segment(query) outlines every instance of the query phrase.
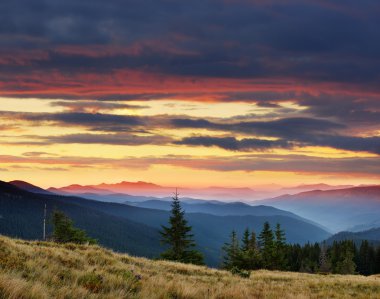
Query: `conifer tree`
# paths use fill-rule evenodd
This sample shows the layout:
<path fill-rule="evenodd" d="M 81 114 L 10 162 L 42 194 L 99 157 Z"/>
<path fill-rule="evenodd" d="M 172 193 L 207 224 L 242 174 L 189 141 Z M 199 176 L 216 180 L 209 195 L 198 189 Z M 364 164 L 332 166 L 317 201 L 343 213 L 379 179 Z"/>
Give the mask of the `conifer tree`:
<path fill-rule="evenodd" d="M 240 258 L 241 252 L 239 246 L 239 242 L 237 237 L 237 233 L 234 229 L 231 233 L 230 237 L 230 241 L 229 243 L 225 243 L 222 249 L 224 252 L 223 263 L 222 267 L 225 269 L 230 270 L 235 267 L 241 268 L 240 267 Z"/>
<path fill-rule="evenodd" d="M 321 247 L 319 258 L 319 271 L 322 273 L 327 273 L 331 272 L 331 264 L 328 257 L 327 252 L 327 246 L 325 242 L 324 242 Z"/>
<path fill-rule="evenodd" d="M 340 274 L 354 274 L 356 269 L 356 265 L 354 261 L 354 256 L 355 246 L 353 242 L 348 240 L 338 243 L 334 243 L 333 247 L 336 246 L 337 261 L 335 266 L 334 268 L 334 272 Z"/>
<path fill-rule="evenodd" d="M 244 251 L 248 251 L 250 247 L 250 233 L 248 228 L 246 228 L 243 234 L 242 241 L 242 245 L 241 250 Z"/>
<path fill-rule="evenodd" d="M 370 275 L 374 274 L 375 270 L 375 264 L 376 254 L 374 249 L 373 246 L 371 246 L 367 240 L 363 240 L 361 244 L 358 255 L 358 263 L 357 267 L 360 274 L 365 275 Z"/>
<path fill-rule="evenodd" d="M 259 250 L 256 237 L 256 233 L 253 231 L 252 230 L 251 235 L 249 242 L 249 248 L 251 249 L 255 249 L 256 251 L 260 251 Z"/>
<path fill-rule="evenodd" d="M 196 245 L 193 238 L 194 236 L 191 232 L 192 228 L 188 223 L 184 216 L 185 214 L 181 207 L 177 191 L 175 192 L 171 206 L 171 215 L 169 219 L 169 226 L 162 226 L 161 237 L 162 235 L 162 243 L 170 247 L 160 255 L 164 259 L 182 262 L 185 263 L 200 264 L 204 264 L 203 259 L 203 255 L 198 251 L 194 249 Z"/>
<path fill-rule="evenodd" d="M 274 255 L 274 236 L 272 230 L 271 230 L 269 222 L 265 222 L 263 228 L 263 229 L 259 236 L 259 241 L 261 252 L 263 262 L 263 266 L 268 269 L 273 269 L 274 267 L 274 263 L 273 259 Z"/>
<path fill-rule="evenodd" d="M 88 237 L 85 231 L 79 229 L 74 227 L 72 220 L 61 211 L 55 210 L 52 214 L 53 233 L 52 236 L 53 241 L 60 243 L 71 243 L 84 244 L 86 243 L 91 244 L 95 244 L 96 240 Z"/>
<path fill-rule="evenodd" d="M 245 270 L 253 270 L 258 269 L 262 266 L 261 263 L 261 256 L 259 250 L 257 246 L 256 235 L 254 231 L 253 230 L 250 234 L 248 227 L 243 234 L 241 252 L 241 268 Z"/>
<path fill-rule="evenodd" d="M 274 259 L 274 265 L 275 269 L 280 270 L 285 270 L 286 268 L 286 240 L 285 233 L 281 228 L 280 224 L 278 222 L 276 226 L 275 236 L 274 251 L 273 255 Z"/>
<path fill-rule="evenodd" d="M 380 273 L 380 246 L 378 246 L 376 251 L 375 266 L 375 273 L 378 274 Z"/>

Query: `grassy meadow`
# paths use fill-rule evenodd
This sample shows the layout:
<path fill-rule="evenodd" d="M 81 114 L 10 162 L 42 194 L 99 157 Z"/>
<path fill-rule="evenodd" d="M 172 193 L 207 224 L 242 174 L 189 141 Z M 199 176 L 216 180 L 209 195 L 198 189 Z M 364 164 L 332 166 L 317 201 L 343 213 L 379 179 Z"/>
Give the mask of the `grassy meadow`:
<path fill-rule="evenodd" d="M 323 275 L 269 271 L 252 271 L 250 278 L 243 278 L 224 271 L 203 267 L 163 261 L 154 261 L 118 253 L 96 246 L 88 246 L 67 244 L 59 245 L 52 243 L 23 241 L 0 236 L 0 298 L 12 298 L 16 299 L 29 298 L 159 298 L 295 298 L 380 298 L 380 276 L 367 277 L 361 276 Z"/>

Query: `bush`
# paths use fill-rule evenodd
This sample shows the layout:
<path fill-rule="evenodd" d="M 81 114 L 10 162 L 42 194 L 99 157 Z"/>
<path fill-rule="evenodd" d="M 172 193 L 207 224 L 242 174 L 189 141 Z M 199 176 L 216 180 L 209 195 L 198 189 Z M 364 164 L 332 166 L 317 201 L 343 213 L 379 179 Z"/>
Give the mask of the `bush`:
<path fill-rule="evenodd" d="M 249 278 L 251 273 L 252 272 L 244 270 L 237 268 L 239 267 L 233 267 L 230 271 L 232 274 L 237 275 L 238 275 L 243 278 Z"/>

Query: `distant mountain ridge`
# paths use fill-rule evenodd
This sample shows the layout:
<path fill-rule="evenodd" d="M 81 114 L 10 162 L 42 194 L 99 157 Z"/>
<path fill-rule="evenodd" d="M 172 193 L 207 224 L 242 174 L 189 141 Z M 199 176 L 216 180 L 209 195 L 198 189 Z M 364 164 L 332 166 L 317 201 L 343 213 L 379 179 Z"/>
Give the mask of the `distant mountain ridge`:
<path fill-rule="evenodd" d="M 100 243 L 108 247 L 142 256 L 155 256 L 160 250 L 160 236 L 158 232 L 162 225 L 166 225 L 169 217 L 169 211 L 143 208 L 123 204 L 102 202 L 71 196 L 52 195 L 32 193 L 18 188 L 10 184 L 0 182 L 0 210 L 2 215 L 0 229 L 1 234 L 30 239 L 35 239 L 41 236 L 43 206 L 47 202 L 49 211 L 56 207 L 69 215 L 79 227 L 86 230 L 90 236 L 98 239 Z M 202 213 L 187 213 L 186 217 L 193 228 L 197 244 L 204 254 L 209 265 L 217 266 L 220 264 L 221 248 L 224 243 L 228 241 L 229 235 L 233 229 L 241 235 L 245 228 L 249 227 L 257 232 L 261 231 L 263 223 L 267 220 L 273 227 L 279 222 L 286 232 L 288 242 L 304 244 L 304 243 L 324 240 L 330 236 L 328 232 L 315 225 L 302 220 L 282 215 L 254 216 L 250 215 L 240 216 L 219 216 Z"/>
<path fill-rule="evenodd" d="M 52 194 L 52 193 L 46 190 L 34 185 L 24 181 L 18 180 L 13 180 L 15 181 L 10 181 L 9 184 L 10 184 L 24 190 L 35 193 L 44 194 Z"/>
<path fill-rule="evenodd" d="M 84 186 L 77 184 L 72 184 L 74 185 L 70 185 L 63 188 L 48 188 L 47 190 L 51 192 L 69 194 L 78 194 L 85 193 L 106 194 L 112 194 L 113 192 L 109 190 L 104 189 L 91 186 Z"/>
<path fill-rule="evenodd" d="M 335 241 L 350 240 L 354 241 L 355 243 L 359 245 L 362 241 L 366 240 L 375 245 L 380 245 L 380 227 L 376 228 L 374 228 L 369 230 L 358 232 L 345 232 L 347 231 L 337 233 L 326 240 L 326 244 L 331 244 Z"/>
<path fill-rule="evenodd" d="M 332 190 L 344 189 L 356 187 L 352 185 L 339 185 L 337 186 L 321 183 L 319 184 L 305 184 L 292 187 L 288 187 L 280 189 L 285 193 L 298 193 L 310 191 L 319 190 L 323 191 Z"/>
<path fill-rule="evenodd" d="M 291 212 L 325 228 L 333 232 L 346 231 L 360 231 L 380 226 L 379 212 L 380 214 L 380 186 L 374 186 L 364 186 L 326 190 L 319 190 L 307 191 L 295 194 L 288 194 L 264 200 L 251 202 L 255 205 L 260 205 L 271 206 L 282 210 Z M 57 189 L 49 189 L 50 192 L 66 195 L 79 195 L 91 199 L 99 200 L 107 202 L 146 202 L 141 207 L 149 205 L 153 207 L 154 202 L 149 203 L 149 200 L 170 201 L 170 197 L 166 196 L 173 190 L 168 190 L 164 197 L 136 195 L 132 195 L 123 193 L 107 193 L 112 191 L 97 187 L 76 185 L 72 185 L 65 188 Z M 325 184 L 315 184 L 313 185 L 301 185 L 298 187 L 318 187 L 329 188 L 333 186 Z M 183 202 L 189 203 L 193 202 L 203 204 L 202 200 L 184 197 Z M 153 188 L 160 187 L 159 185 L 142 182 L 135 182 L 135 186 L 147 185 Z M 208 206 L 204 206 L 198 211 L 210 213 L 206 208 Z M 131 185 L 131 183 L 124 181 L 115 185 Z M 169 205 L 166 203 L 159 203 L 161 206 L 155 206 L 154 208 L 162 209 L 162 205 Z M 83 193 L 75 193 L 79 188 Z M 88 191 L 98 191 L 98 193 L 88 193 Z M 107 184 L 101 184 L 105 188 Z"/>
<path fill-rule="evenodd" d="M 284 193 L 295 194 L 301 192 L 315 190 L 324 190 L 341 189 L 351 187 L 350 185 L 334 186 L 323 184 L 316 184 L 302 185 L 285 188 L 274 184 L 270 186 L 257 186 L 252 188 L 246 187 L 228 187 L 212 186 L 204 188 L 180 188 L 181 197 L 195 197 L 209 200 L 240 201 L 249 202 L 253 200 L 263 199 L 283 195 Z M 140 181 L 134 182 L 123 181 L 118 183 L 104 183 L 92 185 L 80 185 L 76 184 L 58 188 L 51 187 L 47 191 L 64 194 L 70 193 L 75 194 L 91 193 L 101 195 L 116 193 L 120 194 L 123 193 L 136 196 L 143 196 L 166 197 L 171 195 L 174 191 L 176 187 L 163 186 L 149 182 Z"/>
<path fill-rule="evenodd" d="M 225 202 L 213 200 L 205 200 L 189 198 L 181 198 L 182 206 L 185 211 L 189 213 L 205 213 L 220 216 L 244 216 L 248 215 L 257 216 L 270 216 L 279 215 L 295 218 L 310 223 L 328 231 L 328 228 L 324 227 L 317 223 L 301 217 L 293 213 L 275 208 L 270 206 L 266 206 L 262 205 L 256 206 L 249 205 L 241 202 Z M 171 209 L 171 198 L 169 197 L 162 199 L 151 197 L 135 196 L 124 194 L 108 194 L 102 195 L 91 193 L 84 193 L 79 195 L 85 198 L 109 202 L 124 203 L 138 207 L 163 210 L 168 211 Z M 25 182 L 19 186 L 27 186 L 29 189 L 39 191 L 46 191 L 43 189 Z M 73 186 L 74 190 L 77 186 L 84 191 L 92 191 L 96 188 L 86 186 L 74 185 L 70 185 L 69 187 Z M 69 195 L 71 193 L 66 193 L 58 190 L 58 194 Z M 129 199 L 126 202 L 125 199 Z"/>
<path fill-rule="evenodd" d="M 285 195 L 256 202 L 266 205 L 272 206 L 289 211 L 306 218 L 314 221 L 332 229 L 337 232 L 346 230 L 355 226 L 361 226 L 367 228 L 371 228 L 370 224 L 375 223 L 379 220 L 380 210 L 380 186 L 370 186 L 354 187 L 345 189 L 329 190 L 323 191 L 319 190 L 304 192 L 293 195 Z"/>

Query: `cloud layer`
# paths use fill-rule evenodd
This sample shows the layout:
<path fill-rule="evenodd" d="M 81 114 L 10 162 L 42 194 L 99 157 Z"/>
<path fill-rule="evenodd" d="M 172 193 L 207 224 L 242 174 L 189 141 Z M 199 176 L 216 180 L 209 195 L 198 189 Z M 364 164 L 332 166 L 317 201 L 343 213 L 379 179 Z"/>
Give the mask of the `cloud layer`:
<path fill-rule="evenodd" d="M 198 170 L 225 171 L 276 171 L 379 174 L 374 162 L 380 154 L 380 29 L 380 3 L 372 0 L 355 1 L 275 0 L 267 1 L 245 0 L 199 0 L 187 1 L 157 0 L 135 1 L 131 0 L 83 1 L 3 0 L 0 5 L 0 102 L 7 98 L 24 100 L 23 105 L 0 105 L 0 141 L 7 149 L 0 162 L 6 166 L 11 163 L 46 163 L 60 169 L 60 159 L 70 165 L 96 164 L 101 165 L 123 165 L 122 159 L 99 154 L 97 146 L 146 148 L 143 155 L 138 149 L 125 162 L 147 168 L 152 165 L 176 165 Z M 77 145 L 88 145 L 99 157 L 81 159 L 68 153 Z M 210 152 L 210 158 L 192 157 L 190 152 Z M 187 153 L 190 157 L 169 156 L 176 150 Z M 37 153 L 18 157 L 11 153 L 14 148 L 19 152 Z M 227 162 L 213 152 L 233 157 Z M 33 105 L 45 105 L 46 111 L 40 111 Z M 339 153 L 340 157 L 327 157 L 329 152 Z M 211 113 L 200 113 L 205 104 Z M 45 146 L 53 156 L 44 156 Z M 305 154 L 312 147 L 314 156 Z M 167 106 L 156 104 L 170 100 Z"/>

